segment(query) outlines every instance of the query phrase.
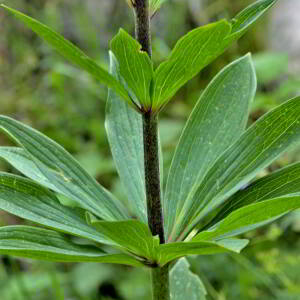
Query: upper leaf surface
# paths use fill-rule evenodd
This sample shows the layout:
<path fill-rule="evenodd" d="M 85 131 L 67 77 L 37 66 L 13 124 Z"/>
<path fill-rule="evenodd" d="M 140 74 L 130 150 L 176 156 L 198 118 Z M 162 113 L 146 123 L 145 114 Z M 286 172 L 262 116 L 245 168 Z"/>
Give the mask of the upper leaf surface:
<path fill-rule="evenodd" d="M 101 67 L 78 48 L 70 42 L 54 31 L 50 28 L 34 19 L 24 14 L 5 5 L 1 4 L 1 8 L 2 7 L 9 11 L 41 37 L 59 52 L 63 56 L 70 61 L 82 69 L 86 71 L 102 83 L 107 86 L 113 89 L 125 100 L 130 104 L 132 104 L 131 100 L 125 88 L 114 78 L 105 70 Z"/>
<path fill-rule="evenodd" d="M 78 214 L 75 210 L 60 204 L 55 195 L 51 192 L 31 181 L 22 177 L 10 174 L 2 173 L 0 171 L 0 209 L 30 221 L 74 235 L 89 239 L 97 242 L 112 245 L 116 245 L 92 227 L 87 225 L 85 218 Z"/>
<path fill-rule="evenodd" d="M 96 247 L 80 245 L 75 244 L 62 235 L 54 231 L 50 230 L 27 226 L 7 226 L 5 227 L 0 227 L 0 253 L 41 260 L 65 262 L 95 262 L 112 263 L 125 264 L 133 266 L 142 266 L 142 264 L 129 255 L 123 254 L 108 254 Z"/>
<path fill-rule="evenodd" d="M 144 162 L 143 133 L 142 116 L 127 105 L 113 90 L 109 89 L 106 107 L 106 115 L 105 126 L 112 154 L 122 183 L 127 194 L 127 198 L 132 210 L 133 214 L 137 216 L 142 222 L 147 223 L 146 198 L 144 172 Z M 118 71 L 117 62 L 112 52 L 110 56 L 111 73 L 114 77 L 118 76 Z"/>
<path fill-rule="evenodd" d="M 193 186 L 201 181 L 206 173 L 218 157 L 221 154 L 234 142 L 238 139 L 245 129 L 248 117 L 249 107 L 255 93 L 256 87 L 256 79 L 254 70 L 250 55 L 247 55 L 242 58 L 237 60 L 226 67 L 217 75 L 202 94 L 187 122 L 182 134 L 173 159 L 169 173 L 166 189 L 165 202 L 165 221 L 167 232 L 171 229 L 179 214 L 190 191 Z"/>
<path fill-rule="evenodd" d="M 141 106 L 148 108 L 152 107 L 151 106 L 150 91 L 150 87 L 153 76 L 153 67 L 152 62 L 147 53 L 141 50 L 141 46 L 138 42 L 122 29 L 120 29 L 119 33 L 115 36 L 111 42 L 110 46 L 112 51 L 116 57 L 118 61 L 119 65 L 120 74 L 125 80 L 128 86 L 133 92 L 137 98 Z"/>
<path fill-rule="evenodd" d="M 300 140 L 300 98 L 294 98 L 278 107 L 261 118 L 254 124 L 231 146 L 220 156 L 198 186 L 195 186 L 191 192 L 180 215 L 178 222 L 177 235 L 183 227 L 190 223 L 190 228 L 198 222 L 199 220 L 221 204 L 229 197 L 255 176 L 260 170 L 266 167 L 275 160 L 278 156 L 292 147 Z"/>
<path fill-rule="evenodd" d="M 230 214 L 223 220 L 212 228 L 207 231 L 204 231 L 198 234 L 192 241 L 197 242 L 208 240 L 212 240 L 224 238 L 237 235 L 254 229 L 263 225 L 295 209 L 300 208 L 300 196 L 291 196 L 289 197 L 284 197 L 267 200 L 261 202 L 248 205 L 241 208 L 235 211 Z"/>
<path fill-rule="evenodd" d="M 51 184 L 55 186 L 57 191 L 76 201 L 84 208 L 89 210 L 101 218 L 108 220 L 118 220 L 127 218 L 127 213 L 122 204 L 100 185 L 97 182 L 94 178 L 90 176 L 70 154 L 62 147 L 55 142 L 39 132 L 17 121 L 5 116 L 0 116 L 0 129 L 2 129 L 30 154 L 32 160 Z"/>

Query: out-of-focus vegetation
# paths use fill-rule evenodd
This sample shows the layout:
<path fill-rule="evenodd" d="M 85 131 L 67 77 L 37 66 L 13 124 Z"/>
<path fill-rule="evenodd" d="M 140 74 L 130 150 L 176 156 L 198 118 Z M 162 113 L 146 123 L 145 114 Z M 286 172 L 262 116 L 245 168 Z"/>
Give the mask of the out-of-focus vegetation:
<path fill-rule="evenodd" d="M 77 157 L 84 167 L 104 185 L 121 198 L 125 198 L 112 160 L 104 130 L 104 119 L 106 91 L 86 74 L 67 63 L 20 23 L 0 10 L 0 105 L 1 114 L 9 115 L 38 129 L 57 141 Z M 299 212 L 294 212 L 270 227 L 251 233 L 252 245 L 240 255 L 222 255 L 190 259 L 193 271 L 199 273 L 208 291 L 208 299 L 220 300 L 249 299 L 299 299 L 300 289 L 299 271 L 300 267 L 300 216 Z M 2 300 L 87 299 L 148 299 L 150 288 L 147 270 L 98 264 L 55 264 L 3 257 L 0 261 L 0 294 Z M 275 106 L 300 92 L 300 75 L 290 74 L 288 68 L 289 57 L 284 53 L 274 53 L 268 49 L 268 21 L 266 17 L 223 55 L 180 91 L 161 116 L 161 137 L 164 153 L 164 167 L 168 168 L 176 142 L 185 121 L 202 90 L 221 67 L 247 52 L 252 52 L 258 77 L 258 92 L 252 107 L 250 123 Z M 6 0 L 2 1 L 36 18 L 58 31 L 103 65 L 108 63 L 108 43 L 121 26 L 133 34 L 134 28 L 132 13 L 124 0 Z M 153 57 L 156 64 L 166 58 L 171 48 L 181 35 L 194 28 L 215 20 L 232 16 L 253 1 L 247 0 L 168 0 L 153 20 Z M 299 159 L 299 148 L 280 158 L 266 173 Z M 0 226 L 25 222 L 0 211 Z M 1 134 L 0 145 L 7 145 L 12 142 Z M 0 162 L 1 170 L 12 171 L 8 165 Z"/>

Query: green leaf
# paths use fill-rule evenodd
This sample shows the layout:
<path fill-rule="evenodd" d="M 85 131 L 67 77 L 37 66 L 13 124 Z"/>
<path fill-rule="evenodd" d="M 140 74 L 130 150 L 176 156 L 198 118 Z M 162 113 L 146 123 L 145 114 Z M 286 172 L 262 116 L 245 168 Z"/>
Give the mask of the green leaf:
<path fill-rule="evenodd" d="M 234 236 L 254 229 L 258 227 L 262 226 L 279 217 L 287 213 L 300 207 L 300 196 L 291 196 L 289 197 L 283 197 L 266 200 L 261 202 L 248 205 L 241 208 L 231 213 L 223 220 L 207 231 L 203 231 L 193 238 L 193 242 L 199 242 L 205 240 L 214 240 Z"/>
<path fill-rule="evenodd" d="M 105 70 L 101 67 L 78 48 L 70 42 L 54 31 L 45 25 L 30 17 L 3 4 L 0 5 L 0 6 L 12 13 L 16 17 L 37 34 L 41 37 L 55 49 L 63 56 L 71 62 L 89 73 L 98 80 L 105 85 L 111 88 L 120 95 L 122 99 L 126 100 L 131 106 L 132 104 L 131 100 L 126 90 L 121 83 L 120 83 L 114 78 Z"/>
<path fill-rule="evenodd" d="M 177 147 L 171 166 L 168 177 L 164 202 L 165 222 L 166 230 L 168 237 L 176 219 L 188 197 L 190 191 L 194 185 L 200 182 L 218 157 L 234 142 L 238 139 L 245 129 L 248 117 L 250 104 L 255 94 L 256 86 L 256 79 L 254 70 L 250 55 L 246 55 L 227 66 L 217 75 L 202 94 L 186 124 Z"/>
<path fill-rule="evenodd" d="M 115 92 L 109 89 L 106 110 L 106 117 L 105 126 L 112 154 L 122 183 L 127 194 L 127 198 L 130 204 L 134 215 L 136 215 L 142 222 L 147 223 L 146 193 L 145 191 L 144 158 L 143 135 L 142 115 L 130 108 L 124 101 L 123 102 Z M 116 77 L 118 74 L 117 61 L 112 53 L 110 53 L 111 74 Z"/>
<path fill-rule="evenodd" d="M 254 203 L 273 198 L 284 196 L 289 196 L 291 195 L 296 196 L 300 196 L 300 163 L 296 163 L 279 170 L 269 175 L 255 181 L 251 185 L 244 189 L 239 191 L 227 200 L 224 206 L 220 211 L 206 227 L 207 228 L 212 226 L 216 223 L 223 219 L 232 212 L 244 206 Z"/>
<path fill-rule="evenodd" d="M 47 179 L 36 165 L 29 154 L 24 149 L 17 147 L 0 147 L 0 157 L 6 161 L 16 169 L 24 175 L 29 178 L 43 186 L 55 191 L 57 191 L 56 187 Z"/>
<path fill-rule="evenodd" d="M 266 167 L 283 153 L 295 145 L 300 139 L 300 97 L 286 102 L 261 118 L 254 124 L 231 146 L 220 156 L 197 187 L 193 188 L 177 220 L 177 227 L 174 231 L 174 236 L 178 236 L 184 227 L 185 231 L 184 235 L 188 232 L 205 216 L 214 209 L 221 205 L 225 200 L 241 188 L 254 177 L 261 170 Z"/>
<path fill-rule="evenodd" d="M 39 132 L 17 121 L 5 116 L 0 116 L 0 128 L 15 140 L 20 146 L 26 150 L 37 167 L 44 176 L 51 184 L 55 186 L 57 191 L 79 203 L 82 207 L 92 212 L 101 218 L 108 220 L 119 220 L 128 218 L 126 210 L 122 204 L 92 178 L 66 150 L 55 142 Z"/>
<path fill-rule="evenodd" d="M 0 227 L 0 253 L 40 260 L 64 262 L 94 262 L 111 263 L 124 264 L 134 266 L 142 266 L 142 264 L 129 255 L 123 254 L 108 254 L 93 246 L 87 246 L 75 244 L 62 235 L 54 231 L 50 230 L 27 226 L 7 226 L 5 227 Z"/>
<path fill-rule="evenodd" d="M 150 0 L 150 8 L 151 16 L 153 16 L 160 8 L 167 0 Z"/>
<path fill-rule="evenodd" d="M 207 292 L 202 282 L 198 276 L 190 271 L 190 265 L 186 259 L 182 258 L 175 264 L 170 272 L 170 286 L 171 300 L 180 300 L 184 299 L 195 300 L 205 300 Z"/>
<path fill-rule="evenodd" d="M 135 103 L 147 109 L 151 108 L 150 87 L 153 75 L 153 64 L 150 58 L 147 53 L 141 50 L 141 46 L 138 42 L 122 29 L 120 29 L 118 34 L 113 38 L 110 44 L 111 49 L 118 61 L 119 65 L 119 70 L 120 74 L 125 80 L 129 88 L 130 88 L 137 98 L 139 103 Z"/>
<path fill-rule="evenodd" d="M 127 250 L 128 252 L 133 253 L 139 257 L 149 259 L 155 261 L 157 253 L 156 252 L 159 243 L 158 239 L 153 237 L 147 225 L 144 224 L 137 220 L 131 220 L 115 222 L 95 221 L 88 213 L 87 215 L 88 223 L 97 229 L 101 233 L 108 237 L 122 248 Z"/>
<path fill-rule="evenodd" d="M 193 240 L 189 242 L 184 242 L 168 243 L 159 245 L 158 250 L 158 262 L 160 266 L 162 266 L 174 260 L 185 256 L 192 255 L 208 255 L 221 253 L 228 252 L 234 252 L 239 253 L 245 247 L 246 247 L 249 241 L 245 239 L 226 239 L 216 242 L 212 242 L 202 241 L 198 242 Z"/>
<path fill-rule="evenodd" d="M 54 194 L 37 184 L 25 178 L 10 174 L 0 172 L 0 209 L 25 219 L 54 229 L 102 243 L 110 245 L 116 245 L 92 227 L 88 226 L 84 218 L 73 209 L 63 206 L 58 200 Z"/>
<path fill-rule="evenodd" d="M 168 60 L 162 63 L 155 71 L 153 88 L 152 101 L 154 109 L 160 108 L 165 105 L 176 92 L 188 81 L 196 75 L 206 66 L 210 63 L 217 57 L 224 52 L 227 47 L 234 41 L 241 37 L 257 19 L 263 15 L 269 8 L 275 4 L 277 0 L 265 0 L 259 1 L 248 7 L 235 17 L 230 23 L 224 20 L 194 29 L 180 39 L 177 43 L 172 51 Z"/>

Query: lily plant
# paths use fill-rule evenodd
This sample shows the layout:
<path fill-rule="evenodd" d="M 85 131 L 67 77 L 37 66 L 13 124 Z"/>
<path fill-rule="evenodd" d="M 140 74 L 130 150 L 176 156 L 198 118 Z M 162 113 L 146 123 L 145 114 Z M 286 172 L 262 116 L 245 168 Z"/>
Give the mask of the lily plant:
<path fill-rule="evenodd" d="M 248 245 L 248 240 L 235 237 L 268 223 L 300 207 L 300 163 L 296 163 L 257 180 L 255 175 L 300 141 L 300 97 L 291 99 L 266 114 L 246 129 L 250 105 L 256 92 L 256 77 L 250 53 L 236 60 L 220 71 L 202 93 L 186 123 L 177 146 L 168 174 L 166 186 L 162 184 L 161 166 L 163 158 L 159 139 L 158 126 L 159 114 L 179 89 L 228 48 L 230 44 L 240 38 L 250 26 L 275 4 L 276 0 L 260 0 L 246 8 L 231 20 L 222 20 L 195 29 L 189 32 L 178 41 L 167 59 L 155 69 L 151 57 L 151 44 L 150 21 L 165 0 L 126 0 L 134 12 L 136 31 L 135 39 L 121 28 L 110 44 L 110 72 L 104 69 L 70 42 L 44 24 L 5 5 L 1 6 L 35 32 L 72 63 L 91 74 L 95 79 L 109 88 L 108 94 L 105 126 L 115 164 L 127 195 L 129 206 L 127 207 L 86 172 L 74 158 L 61 146 L 38 131 L 7 116 L 0 116 L 0 129 L 14 140 L 19 147 L 0 147 L 0 156 L 26 177 L 0 172 L 0 209 L 42 226 L 5 226 L 0 228 L 0 253 L 34 259 L 64 262 L 92 262 L 121 264 L 150 269 L 154 300 L 204 299 L 206 292 L 199 278 L 189 271 L 189 265 L 185 257 L 189 255 L 204 255 L 228 252 L 239 252 Z M 59 201 L 60 194 L 78 203 L 76 207 L 67 206 Z"/>

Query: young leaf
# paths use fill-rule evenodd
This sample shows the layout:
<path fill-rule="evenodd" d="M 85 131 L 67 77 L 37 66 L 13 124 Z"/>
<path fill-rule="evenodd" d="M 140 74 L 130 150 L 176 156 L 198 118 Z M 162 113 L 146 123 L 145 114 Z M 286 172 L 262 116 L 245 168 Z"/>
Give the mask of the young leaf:
<path fill-rule="evenodd" d="M 0 172 L 0 209 L 25 219 L 51 228 L 98 242 L 110 245 L 116 245 L 111 240 L 107 238 L 92 227 L 88 226 L 84 218 L 73 209 L 66 207 L 61 204 L 53 193 L 25 178 L 10 174 Z"/>
<path fill-rule="evenodd" d="M 91 225 L 95 228 L 102 234 L 108 237 L 122 248 L 143 258 L 146 258 L 152 260 L 156 260 L 156 249 L 159 243 L 158 239 L 154 238 L 151 233 L 147 225 L 144 224 L 137 220 L 130 220 L 117 222 L 95 221 L 92 218 L 89 214 L 87 214 L 88 222 Z"/>
<path fill-rule="evenodd" d="M 208 255 L 221 253 L 228 252 L 234 252 L 239 253 L 245 247 L 246 247 L 249 241 L 245 239 L 226 239 L 216 242 L 198 241 L 184 242 L 168 243 L 159 245 L 157 251 L 158 261 L 161 267 L 167 263 L 179 258 L 190 255 Z"/>
<path fill-rule="evenodd" d="M 29 153 L 33 161 L 47 180 L 56 187 L 57 191 L 79 203 L 84 208 L 92 212 L 101 218 L 108 220 L 120 220 L 128 217 L 125 207 L 107 191 L 103 187 L 99 185 L 95 179 L 91 177 L 69 153 L 62 147 L 55 142 L 39 132 L 17 121 L 5 116 L 0 116 L 0 129 L 4 130 L 9 135 L 23 148 Z"/>
<path fill-rule="evenodd" d="M 133 92 L 139 101 L 139 105 L 147 109 L 151 108 L 150 87 L 153 75 L 153 65 L 151 60 L 147 53 L 141 50 L 141 46 L 138 42 L 122 29 L 120 29 L 118 34 L 113 38 L 110 44 L 111 49 L 118 61 L 119 65 L 119 70 L 120 74 L 125 80 L 128 86 Z"/>
<path fill-rule="evenodd" d="M 118 94 L 131 105 L 133 105 L 129 96 L 126 90 L 123 85 L 110 75 L 107 71 L 102 68 L 94 61 L 90 58 L 78 48 L 70 42 L 54 31 L 45 25 L 30 17 L 3 4 L 0 5 L 0 6 L 12 13 L 16 17 L 37 34 L 41 37 L 54 48 L 63 56 L 71 62 L 89 73 L 98 80 L 102 83 L 108 87 L 112 88 Z"/>
<path fill-rule="evenodd" d="M 277 218 L 287 213 L 300 207 L 300 196 L 291 196 L 289 197 L 281 197 L 263 201 L 245 206 L 231 213 L 223 220 L 207 231 L 201 232 L 192 239 L 193 242 L 198 242 L 208 240 L 215 240 L 238 235 L 264 225 Z"/>
<path fill-rule="evenodd" d="M 142 266 L 142 264 L 129 255 L 123 254 L 108 254 L 96 247 L 80 245 L 75 244 L 65 237 L 57 232 L 50 230 L 27 226 L 8 226 L 4 227 L 0 227 L 0 253 L 40 260 L 56 261 L 61 262 L 94 262 L 111 263 L 124 264 L 134 266 Z"/>
<path fill-rule="evenodd" d="M 172 51 L 170 56 L 167 61 L 162 63 L 155 71 L 153 88 L 152 101 L 154 109 L 160 108 L 167 103 L 174 94 L 188 81 L 196 75 L 206 66 L 210 63 L 217 57 L 222 54 L 231 43 L 241 37 L 258 18 L 262 16 L 265 12 L 277 2 L 277 0 L 263 0 L 252 4 L 234 18 L 230 23 L 224 20 L 201 27 L 191 31 L 179 40 Z"/>
<path fill-rule="evenodd" d="M 227 66 L 217 75 L 202 94 L 186 124 L 177 147 L 171 166 L 168 177 L 164 202 L 165 206 L 164 210 L 165 214 L 165 226 L 168 234 L 173 225 L 176 218 L 180 212 L 191 189 L 194 185 L 202 180 L 206 173 L 218 157 L 234 142 L 238 139 L 245 129 L 248 117 L 249 107 L 255 93 L 256 87 L 256 77 L 250 55 L 246 55 Z"/>
<path fill-rule="evenodd" d="M 109 89 L 106 107 L 106 115 L 105 126 L 112 154 L 122 183 L 127 194 L 127 198 L 131 206 L 134 215 L 136 215 L 142 222 L 147 223 L 146 195 L 145 191 L 144 158 L 142 116 L 127 105 L 113 90 Z M 118 77 L 118 72 L 117 61 L 112 53 L 110 53 L 110 59 L 111 73 L 114 77 Z"/>
<path fill-rule="evenodd" d="M 192 273 L 189 269 L 190 265 L 186 259 L 182 258 L 175 264 L 170 272 L 170 286 L 171 300 L 180 300 L 184 299 L 195 300 L 205 300 L 207 292 L 201 280 L 197 275 Z"/>
<path fill-rule="evenodd" d="M 286 151 L 296 144 L 300 139 L 300 98 L 295 98 L 281 105 L 261 118 L 254 124 L 231 146 L 219 157 L 203 179 L 198 185 L 194 186 L 182 210 L 180 215 L 176 221 L 177 225 L 175 237 L 184 228 L 187 233 L 202 218 L 225 201 L 229 197 L 255 176 L 260 170 L 266 167 L 275 160 L 278 156 Z M 189 229 L 185 227 L 189 224 Z"/>
<path fill-rule="evenodd" d="M 246 188 L 241 190 L 236 193 L 228 200 L 224 206 L 220 211 L 209 224 L 204 227 L 208 228 L 212 226 L 216 223 L 223 219 L 232 212 L 244 206 L 254 203 L 262 201 L 268 199 L 280 197 L 285 196 L 300 196 L 300 163 L 295 163 L 295 164 L 288 166 L 273 173 L 269 175 L 257 180 L 250 185 Z"/>

